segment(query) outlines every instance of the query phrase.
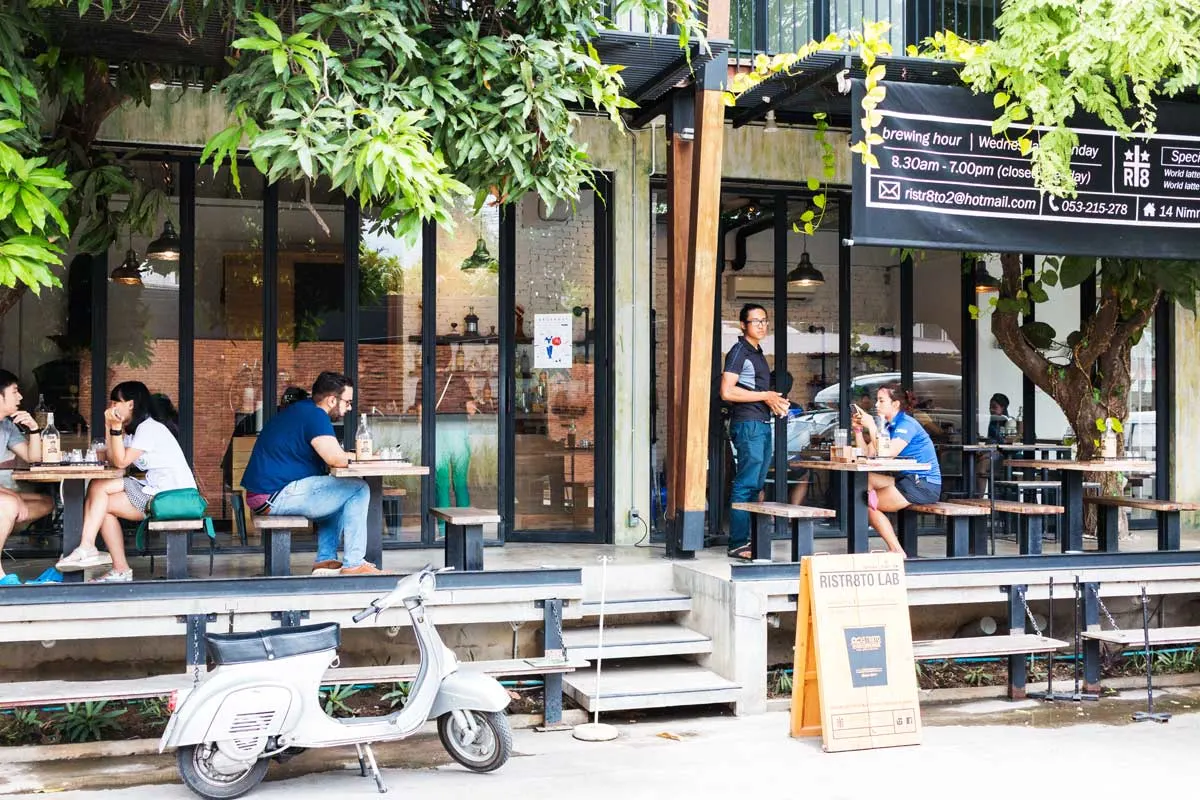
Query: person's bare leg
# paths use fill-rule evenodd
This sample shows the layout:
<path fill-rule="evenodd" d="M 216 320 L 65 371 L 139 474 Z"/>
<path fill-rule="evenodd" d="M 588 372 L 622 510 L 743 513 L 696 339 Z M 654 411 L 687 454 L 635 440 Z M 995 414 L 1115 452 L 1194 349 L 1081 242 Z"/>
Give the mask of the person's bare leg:
<path fill-rule="evenodd" d="M 101 526 L 100 533 L 113 560 L 113 571 L 125 572 L 131 569 L 127 561 L 124 546 L 124 534 L 119 521 L 121 519 L 138 522 L 144 519 L 144 514 L 133 507 L 123 491 L 107 495 L 107 512 Z"/>
<path fill-rule="evenodd" d="M 94 549 L 106 515 L 109 513 L 109 496 L 118 493 L 124 498 L 123 478 L 104 480 L 94 480 L 89 484 L 84 505 L 84 517 L 81 535 L 81 547 Z"/>
<path fill-rule="evenodd" d="M 898 539 L 887 513 L 899 511 L 911 504 L 895 487 L 893 480 L 890 485 L 877 489 L 877 509 L 869 510 L 868 517 L 875 529 L 887 544 L 890 552 L 906 555 Z"/>
<path fill-rule="evenodd" d="M 0 495 L 0 549 L 1 551 L 8 537 L 12 532 L 22 512 L 22 501 L 15 493 L 4 491 Z M 0 575 L 5 574 L 0 566 Z"/>
<path fill-rule="evenodd" d="M 23 492 L 19 495 L 27 512 L 21 522 L 31 522 L 46 516 L 54 509 L 54 500 L 48 495 L 30 492 Z"/>
<path fill-rule="evenodd" d="M 795 505 L 802 505 L 806 497 L 808 489 L 808 480 L 801 480 L 791 487 L 789 494 L 789 503 Z"/>

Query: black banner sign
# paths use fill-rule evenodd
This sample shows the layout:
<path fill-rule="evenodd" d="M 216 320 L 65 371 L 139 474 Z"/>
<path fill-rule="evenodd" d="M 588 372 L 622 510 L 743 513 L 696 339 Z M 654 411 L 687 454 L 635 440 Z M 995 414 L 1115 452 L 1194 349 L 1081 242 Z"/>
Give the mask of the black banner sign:
<path fill-rule="evenodd" d="M 872 148 L 880 166 L 868 167 L 854 153 L 852 234 L 855 244 L 1038 254 L 1200 259 L 1200 107 L 1160 102 L 1156 136 L 1123 138 L 1093 121 L 1075 125 L 1080 140 L 1071 160 L 1079 194 L 1071 199 L 1058 198 L 1035 188 L 1029 156 L 1022 156 L 1016 139 L 991 132 L 995 114 L 990 97 L 976 97 L 964 88 L 888 82 L 877 133 L 885 140 Z M 853 83 L 853 109 L 861 109 L 862 81 Z M 1031 135 L 1036 148 L 1040 130 Z"/>

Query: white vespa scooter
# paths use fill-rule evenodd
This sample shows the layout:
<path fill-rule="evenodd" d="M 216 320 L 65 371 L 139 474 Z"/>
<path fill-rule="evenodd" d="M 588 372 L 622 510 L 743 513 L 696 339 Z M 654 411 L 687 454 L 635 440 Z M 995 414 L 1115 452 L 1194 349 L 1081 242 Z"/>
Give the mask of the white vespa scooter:
<path fill-rule="evenodd" d="M 240 797 L 261 782 L 272 758 L 284 759 L 299 749 L 355 745 L 363 777 L 369 768 L 380 792 L 386 792 L 370 743 L 403 739 L 415 733 L 426 721 L 436 719 L 439 736 L 448 753 L 462 765 L 476 772 L 489 772 L 505 764 L 512 751 L 512 733 L 505 711 L 509 701 L 508 692 L 492 677 L 470 670 L 459 671 L 455 654 L 444 645 L 423 604 L 435 589 L 435 571 L 429 566 L 400 580 L 394 590 L 353 616 L 355 623 L 400 603 L 409 613 L 420 653 L 420 666 L 404 707 L 390 716 L 337 720 L 323 712 L 318 694 L 324 672 L 335 660 L 340 638 L 340 625 L 329 623 L 251 633 L 207 636 L 208 653 L 217 666 L 198 687 L 171 695 L 173 713 L 160 742 L 160 751 L 176 747 L 178 768 L 184 783 L 199 796 L 216 800 Z"/>

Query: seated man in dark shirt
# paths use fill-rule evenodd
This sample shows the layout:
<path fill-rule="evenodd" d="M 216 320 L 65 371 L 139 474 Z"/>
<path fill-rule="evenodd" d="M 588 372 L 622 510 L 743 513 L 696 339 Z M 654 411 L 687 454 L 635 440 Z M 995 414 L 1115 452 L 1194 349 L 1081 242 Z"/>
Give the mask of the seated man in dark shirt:
<path fill-rule="evenodd" d="M 322 372 L 315 381 L 310 399 L 299 400 L 283 409 L 267 423 L 257 440 L 242 480 L 247 492 L 247 504 L 255 513 L 303 516 L 315 522 L 318 549 L 312 575 L 358 575 L 381 574 L 381 569 L 365 560 L 369 488 L 363 479 L 333 477 L 327 474 L 329 467 L 346 467 L 350 460 L 335 435 L 332 421 L 342 418 L 352 406 L 353 386 L 349 378 L 333 372 Z M 345 562 L 337 560 L 339 538 L 344 541 Z"/>

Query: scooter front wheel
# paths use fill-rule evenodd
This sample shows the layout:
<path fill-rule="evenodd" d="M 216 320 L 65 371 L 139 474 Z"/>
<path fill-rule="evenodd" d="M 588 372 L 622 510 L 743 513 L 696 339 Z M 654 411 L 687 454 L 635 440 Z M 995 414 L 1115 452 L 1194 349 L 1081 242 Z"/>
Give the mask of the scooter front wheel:
<path fill-rule="evenodd" d="M 505 764 L 512 752 L 512 733 L 508 718 L 503 712 L 486 712 L 466 710 L 459 712 L 469 720 L 470 726 L 463 725 L 450 711 L 438 718 L 438 731 L 441 742 L 453 759 L 468 769 L 482 773 L 496 770 Z"/>
<path fill-rule="evenodd" d="M 184 784 L 196 794 L 208 800 L 230 800 L 246 794 L 263 780 L 269 766 L 269 759 L 260 759 L 249 765 L 237 762 L 222 755 L 214 743 L 182 746 L 177 751 L 177 765 Z"/>

